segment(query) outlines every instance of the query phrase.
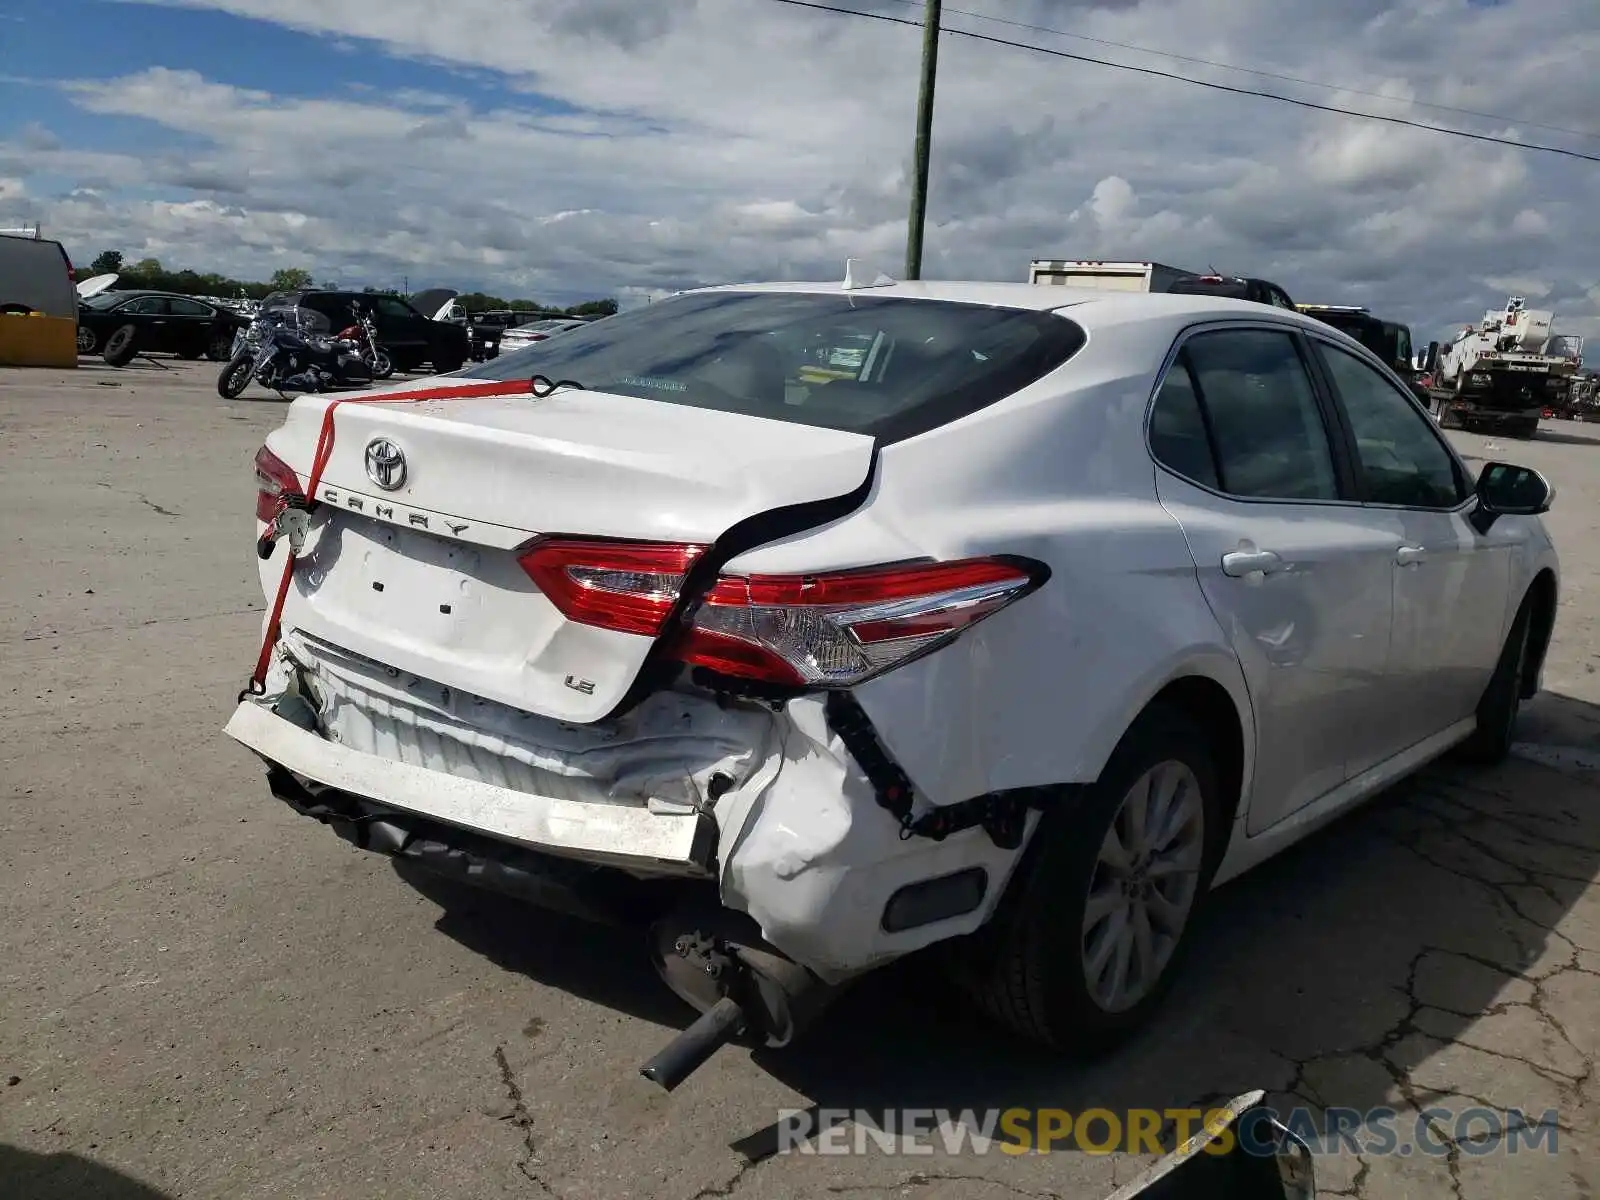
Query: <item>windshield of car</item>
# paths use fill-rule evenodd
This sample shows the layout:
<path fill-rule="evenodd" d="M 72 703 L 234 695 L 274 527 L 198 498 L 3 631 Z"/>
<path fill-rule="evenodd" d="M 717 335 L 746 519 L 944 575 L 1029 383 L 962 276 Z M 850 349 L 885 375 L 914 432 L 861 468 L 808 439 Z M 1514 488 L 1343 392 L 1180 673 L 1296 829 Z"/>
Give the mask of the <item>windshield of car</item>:
<path fill-rule="evenodd" d="M 469 376 L 507 380 L 538 374 L 554 381 L 575 380 L 592 390 L 867 434 L 892 441 L 934 428 L 1003 399 L 1066 361 L 1086 342 L 1078 325 L 1053 313 L 922 299 L 825 293 L 730 291 L 686 294 L 583 326 L 472 368 Z"/>

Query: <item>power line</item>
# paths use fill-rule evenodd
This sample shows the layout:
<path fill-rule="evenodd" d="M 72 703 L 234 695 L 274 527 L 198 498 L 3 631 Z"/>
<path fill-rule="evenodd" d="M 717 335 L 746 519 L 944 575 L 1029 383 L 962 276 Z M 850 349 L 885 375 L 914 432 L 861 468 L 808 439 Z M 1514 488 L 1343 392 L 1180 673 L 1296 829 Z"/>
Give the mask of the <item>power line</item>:
<path fill-rule="evenodd" d="M 1359 111 L 1264 91 L 1225 84 L 1152 68 L 1117 62 L 966 30 L 948 28 L 944 31 L 950 35 L 1068 60 L 1181 82 L 1215 91 L 1270 100 L 1310 110 L 1363 119 L 1512 148 L 1540 152 L 1600 164 L 1600 155 L 1434 125 L 1401 117 Z M 836 7 L 811 0 L 772 0 L 776 3 L 921 29 L 921 22 L 907 18 Z"/>
<path fill-rule="evenodd" d="M 1399 97 L 1296 76 L 1240 66 L 1119 41 L 1094 37 L 1049 27 L 954 8 L 943 10 L 953 15 L 1153 56 L 1337 92 L 1395 102 L 1402 101 Z M 1416 100 L 1405 100 L 1414 107 L 1490 120 L 1600 141 L 1600 134 L 1589 131 L 1551 125 L 1489 112 Z M 920 0 L 892 0 L 897 3 L 915 5 Z"/>

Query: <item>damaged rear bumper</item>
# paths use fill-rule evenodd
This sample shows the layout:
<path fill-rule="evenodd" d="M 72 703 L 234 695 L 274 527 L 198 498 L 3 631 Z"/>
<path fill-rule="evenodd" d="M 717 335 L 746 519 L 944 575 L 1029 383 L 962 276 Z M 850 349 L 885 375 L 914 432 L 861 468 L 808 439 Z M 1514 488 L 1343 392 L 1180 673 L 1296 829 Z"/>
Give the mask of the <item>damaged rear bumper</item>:
<path fill-rule="evenodd" d="M 275 795 L 362 846 L 546 906 L 595 916 L 595 894 L 673 891 L 661 885 L 699 883 L 698 900 L 744 922 L 768 947 L 833 985 L 935 942 L 971 933 L 987 919 L 1018 859 L 1019 844 L 999 845 L 981 828 L 953 832 L 941 839 L 906 836 L 815 697 L 793 699 L 780 712 L 759 704 L 721 703 L 700 693 L 656 692 L 619 720 L 578 727 L 541 718 L 406 675 L 306 635 L 289 634 L 268 676 L 266 695 L 242 699 L 226 731 L 266 762 Z"/>
<path fill-rule="evenodd" d="M 294 777 L 367 807 L 353 809 L 345 802 L 339 811 L 354 815 L 383 813 L 418 818 L 472 835 L 582 861 L 612 865 L 647 874 L 711 878 L 715 865 L 717 827 L 713 818 L 700 812 L 660 813 L 641 805 L 587 803 L 529 794 L 342 746 L 284 718 L 263 703 L 241 701 L 224 731 L 279 770 L 274 792 L 287 801 L 312 796 L 302 783 L 298 794 L 283 782 Z"/>

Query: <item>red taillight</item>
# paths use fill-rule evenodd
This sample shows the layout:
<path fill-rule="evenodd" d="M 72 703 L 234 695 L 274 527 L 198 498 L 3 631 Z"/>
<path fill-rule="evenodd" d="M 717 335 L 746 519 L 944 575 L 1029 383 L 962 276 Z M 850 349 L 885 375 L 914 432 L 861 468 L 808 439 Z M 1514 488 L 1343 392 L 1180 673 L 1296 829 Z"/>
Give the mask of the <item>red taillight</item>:
<path fill-rule="evenodd" d="M 1036 571 L 1007 560 L 977 559 L 945 563 L 922 563 L 807 576 L 721 577 L 714 585 L 674 653 L 682 661 L 726 675 L 794 686 L 851 687 L 950 642 L 967 628 L 1033 590 L 1039 580 Z"/>
<path fill-rule="evenodd" d="M 569 621 L 605 629 L 655 637 L 679 598 L 687 572 L 705 551 L 704 546 L 588 540 L 552 539 L 536 544 L 518 560 L 540 590 Z"/>
<path fill-rule="evenodd" d="M 258 452 L 254 462 L 257 485 L 256 516 L 259 521 L 269 523 L 275 520 L 283 502 L 290 499 L 303 499 L 302 487 L 294 471 L 264 445 Z"/>
<path fill-rule="evenodd" d="M 674 659 L 728 676 L 797 687 L 851 687 L 949 642 L 967 628 L 1033 590 L 1043 579 L 1043 569 L 1004 559 L 973 559 L 954 562 L 925 562 L 810 575 L 719 576 L 695 609 L 692 622 L 668 647 Z M 552 538 L 535 544 L 518 560 L 543 593 L 569 621 L 615 631 L 656 637 L 679 601 L 689 571 L 707 550 L 706 546 Z"/>

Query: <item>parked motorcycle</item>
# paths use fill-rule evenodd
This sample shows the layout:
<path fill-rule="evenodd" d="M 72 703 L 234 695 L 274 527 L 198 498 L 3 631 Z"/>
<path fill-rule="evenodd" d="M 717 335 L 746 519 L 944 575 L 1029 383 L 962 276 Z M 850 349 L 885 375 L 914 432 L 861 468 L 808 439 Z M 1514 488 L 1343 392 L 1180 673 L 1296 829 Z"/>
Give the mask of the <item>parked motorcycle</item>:
<path fill-rule="evenodd" d="M 392 376 L 394 369 L 392 361 L 379 345 L 377 328 L 369 311 L 358 305 L 356 309 L 357 322 L 339 332 L 338 341 L 349 350 L 359 355 L 366 364 L 375 379 L 384 380 Z"/>
<path fill-rule="evenodd" d="M 297 308 L 291 310 L 263 312 L 235 340 L 232 357 L 218 376 L 217 393 L 225 399 L 237 398 L 253 380 L 281 395 L 287 392 L 316 392 L 372 385 L 375 373 L 360 353 L 331 334 L 331 327 L 325 316 L 308 309 Z"/>

